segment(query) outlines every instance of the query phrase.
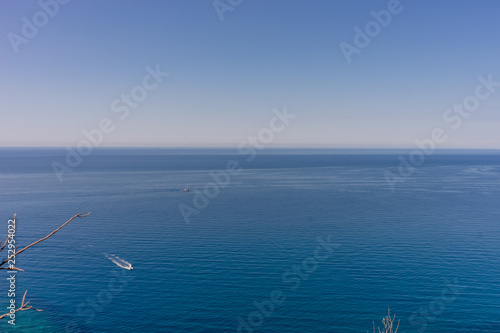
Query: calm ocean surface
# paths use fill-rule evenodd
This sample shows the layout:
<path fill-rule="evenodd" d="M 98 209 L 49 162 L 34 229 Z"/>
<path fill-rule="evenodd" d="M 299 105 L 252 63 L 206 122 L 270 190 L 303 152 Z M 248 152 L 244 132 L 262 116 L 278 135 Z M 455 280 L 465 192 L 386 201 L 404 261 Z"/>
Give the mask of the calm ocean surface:
<path fill-rule="evenodd" d="M 258 155 L 252 162 L 230 150 L 130 149 L 101 149 L 94 152 L 60 182 L 52 170 L 51 162 L 65 163 L 65 151 L 60 149 L 5 149 L 0 149 L 0 236 L 4 241 L 8 219 L 18 213 L 17 244 L 23 246 L 43 237 L 76 213 L 93 212 L 89 217 L 73 221 L 52 238 L 18 256 L 17 265 L 26 271 L 17 273 L 16 287 L 18 303 L 26 289 L 32 305 L 45 311 L 18 311 L 15 328 L 2 319 L 0 332 L 201 332 L 273 332 L 371 332 L 372 321 L 379 323 L 389 306 L 401 321 L 399 332 L 500 332 L 500 152 L 455 151 L 431 156 L 392 192 L 385 179 L 386 170 L 396 172 L 399 162 L 396 151 L 277 150 Z M 209 173 L 225 170 L 227 162 L 235 159 L 243 169 L 223 188 L 211 188 L 211 197 L 206 201 L 195 199 L 207 184 L 214 181 Z M 8 273 L 4 271 L 0 280 L 0 306 L 7 312 Z M 132 263 L 134 270 L 128 271 L 117 266 L 104 255 L 113 254 Z M 188 225 L 178 206 L 193 208 Z M 188 183 L 191 192 L 182 191 Z M 324 259 L 314 259 L 316 253 Z"/>

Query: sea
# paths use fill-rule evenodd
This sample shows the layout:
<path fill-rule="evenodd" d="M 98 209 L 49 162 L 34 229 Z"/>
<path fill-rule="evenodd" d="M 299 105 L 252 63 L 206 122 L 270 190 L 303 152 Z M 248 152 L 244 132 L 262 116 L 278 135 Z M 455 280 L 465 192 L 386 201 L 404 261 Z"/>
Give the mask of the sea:
<path fill-rule="evenodd" d="M 383 149 L 267 149 L 250 154 L 232 149 L 118 148 L 95 148 L 91 151 L 60 148 L 0 148 L 0 240 L 6 239 L 13 215 L 18 214 L 12 238 L 19 250 L 52 232 L 73 216 L 92 212 L 88 217 L 77 217 L 52 236 L 15 257 L 15 266 L 25 271 L 0 271 L 0 313 L 7 313 L 13 299 L 19 307 L 25 291 L 27 304 L 43 311 L 25 310 L 0 320 L 0 332 L 196 332 L 200 333 L 241 332 L 283 333 L 372 332 L 389 312 L 399 333 L 500 332 L 500 150 L 440 150 L 423 152 Z M 8 247 L 0 254 L 6 259 Z"/>

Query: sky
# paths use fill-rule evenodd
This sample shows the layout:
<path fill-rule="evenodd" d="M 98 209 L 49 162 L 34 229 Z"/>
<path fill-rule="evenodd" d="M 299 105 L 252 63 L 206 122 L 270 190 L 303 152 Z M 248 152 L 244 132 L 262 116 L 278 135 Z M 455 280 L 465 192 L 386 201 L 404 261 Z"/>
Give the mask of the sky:
<path fill-rule="evenodd" d="M 435 140 L 437 148 L 500 148 L 500 85 L 499 2 L 494 0 L 400 0 L 333 1 L 329 0 L 134 0 L 40 0 L 0 0 L 0 146 L 75 146 L 93 136 L 95 146 L 212 147 L 236 147 L 249 138 L 267 132 L 277 111 L 296 116 L 264 143 L 271 147 L 399 148 L 416 146 L 416 141 L 434 140 L 432 132 L 439 128 L 447 139 Z M 465 104 L 469 111 L 460 113 L 452 107 Z"/>

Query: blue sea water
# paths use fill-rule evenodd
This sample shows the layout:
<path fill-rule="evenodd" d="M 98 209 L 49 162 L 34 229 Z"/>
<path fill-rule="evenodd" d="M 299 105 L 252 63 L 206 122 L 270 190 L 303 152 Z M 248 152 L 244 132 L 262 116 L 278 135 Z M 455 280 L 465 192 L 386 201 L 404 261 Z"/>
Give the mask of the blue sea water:
<path fill-rule="evenodd" d="M 378 324 L 389 308 L 400 321 L 399 332 L 500 332 L 500 153 L 493 151 L 447 151 L 434 154 L 392 190 L 386 182 L 386 171 L 397 173 L 398 155 L 408 159 L 407 153 L 394 151 L 294 150 L 268 151 L 251 161 L 231 150 L 157 149 L 97 149 L 59 181 L 50 165 L 55 161 L 65 164 L 65 149 L 4 149 L 0 150 L 0 239 L 6 236 L 8 219 L 17 212 L 16 243 L 22 247 L 46 235 L 76 213 L 93 212 L 89 217 L 74 220 L 54 236 L 19 255 L 15 264 L 26 271 L 16 273 L 16 298 L 19 303 L 25 290 L 30 304 L 44 311 L 17 311 L 15 326 L 9 325 L 4 317 L 0 323 L 0 332 L 239 332 L 371 332 L 373 320 Z M 226 169 L 228 161 L 236 161 L 241 168 L 223 187 L 214 187 L 211 173 Z M 0 271 L 0 305 L 7 313 L 9 285 L 6 271 Z M 106 258 L 105 253 L 116 255 L 132 263 L 134 270 L 124 270 Z M 199 193 L 210 183 L 210 198 L 198 202 Z M 193 208 L 188 225 L 178 206 Z M 191 192 L 182 191 L 188 183 Z"/>

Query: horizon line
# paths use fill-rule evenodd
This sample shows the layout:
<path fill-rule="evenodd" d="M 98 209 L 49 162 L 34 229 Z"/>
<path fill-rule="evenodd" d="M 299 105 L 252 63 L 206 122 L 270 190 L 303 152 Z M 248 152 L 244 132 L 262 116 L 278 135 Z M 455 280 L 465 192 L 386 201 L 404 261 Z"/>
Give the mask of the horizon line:
<path fill-rule="evenodd" d="M 349 147 L 323 146 L 275 146 L 271 147 L 266 147 L 259 151 L 282 149 L 291 149 L 295 150 L 299 149 L 308 150 L 332 149 L 341 150 L 422 150 L 421 148 L 413 146 L 414 147 Z M 238 149 L 238 146 L 131 146 L 124 145 L 114 146 L 106 146 L 96 146 L 91 149 L 171 149 Z M 68 147 L 76 150 L 77 146 L 71 146 L 67 145 L 63 146 L 6 146 L 0 145 L 0 149 L 7 148 L 19 148 L 34 149 L 38 148 L 41 149 L 45 148 L 50 149 L 64 149 Z M 433 151 L 446 150 L 490 150 L 488 151 L 496 150 L 500 151 L 500 147 L 496 148 L 461 147 L 441 147 L 439 148 L 434 148 Z"/>

